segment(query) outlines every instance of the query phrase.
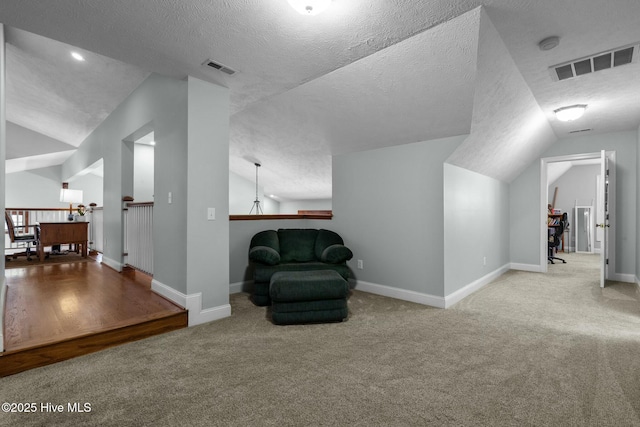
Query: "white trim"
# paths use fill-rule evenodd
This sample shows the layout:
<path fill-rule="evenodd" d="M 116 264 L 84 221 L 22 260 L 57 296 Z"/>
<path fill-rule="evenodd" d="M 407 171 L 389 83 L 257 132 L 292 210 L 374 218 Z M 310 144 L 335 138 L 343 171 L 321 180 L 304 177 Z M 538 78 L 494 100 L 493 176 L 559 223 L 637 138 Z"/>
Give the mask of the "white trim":
<path fill-rule="evenodd" d="M 612 273 L 614 274 L 610 274 L 608 279 L 606 280 L 609 280 L 628 283 L 638 283 L 636 282 L 637 276 L 636 278 L 634 274 Z"/>
<path fill-rule="evenodd" d="M 102 263 L 106 264 L 109 267 L 119 272 L 121 272 L 123 268 L 123 264 L 117 261 L 111 259 L 103 255 L 102 258 Z"/>
<path fill-rule="evenodd" d="M 638 287 L 640 287 L 640 280 L 637 275 L 636 277 L 635 275 L 635 282 Z"/>
<path fill-rule="evenodd" d="M 4 312 L 6 296 L 7 289 L 6 282 L 6 277 L 2 276 L 2 284 L 0 290 L 0 348 L 0 353 L 4 351 L 4 341 L 3 337 L 4 325 Z M 0 31 L 2 28 L 1 23 L 0 25 Z"/>
<path fill-rule="evenodd" d="M 440 308 L 445 308 L 445 298 L 403 289 L 395 288 L 383 285 L 357 280 L 355 283 L 354 289 L 374 294 L 393 298 L 397 299 Z"/>
<path fill-rule="evenodd" d="M 231 305 L 227 304 L 215 307 L 202 309 L 202 293 L 200 292 L 194 294 L 186 295 L 154 279 L 153 278 L 151 285 L 151 290 L 166 298 L 188 311 L 188 326 L 192 326 L 217 320 L 231 316 Z"/>
<path fill-rule="evenodd" d="M 441 297 L 409 290 L 401 289 L 359 280 L 355 281 L 354 289 L 365 292 L 397 299 L 440 308 L 448 308 L 470 295 L 491 282 L 509 270 L 512 264 L 505 264 L 505 265 L 445 297 Z M 520 264 L 522 267 L 526 264 Z"/>
<path fill-rule="evenodd" d="M 579 160 L 594 159 L 601 159 L 601 151 L 597 152 L 565 155 L 552 157 L 540 158 L 540 201 L 540 253 L 541 273 L 547 273 L 547 268 L 546 255 L 548 248 L 548 244 L 546 240 L 547 234 L 547 216 L 548 194 L 547 167 L 549 163 Z M 614 184 L 609 187 L 610 218 L 611 226 L 609 230 L 609 237 L 608 241 L 609 251 L 608 255 L 610 265 L 615 265 L 615 236 L 616 232 L 615 223 L 615 209 L 616 197 L 615 192 L 616 184 L 616 151 L 605 151 L 605 156 L 611 160 L 613 167 L 610 164 L 610 178 Z M 605 274 L 607 280 L 615 280 L 610 271 L 606 269 Z M 595 249 L 594 253 L 601 253 L 600 249 Z"/>
<path fill-rule="evenodd" d="M 449 308 L 471 294 L 477 291 L 497 278 L 507 272 L 510 268 L 510 264 L 506 264 L 501 267 L 472 282 L 460 289 L 446 296 L 445 297 L 445 308 Z"/>
<path fill-rule="evenodd" d="M 532 272 L 543 272 L 543 269 L 538 265 L 531 264 L 515 263 L 511 263 L 510 265 L 510 269 L 517 270 Z"/>
<path fill-rule="evenodd" d="M 245 290 L 253 284 L 252 280 L 248 281 L 244 281 L 232 283 L 229 286 L 229 294 L 233 294 L 245 292 Z"/>
<path fill-rule="evenodd" d="M 540 272 L 545 273 L 548 271 L 547 263 L 548 251 L 548 227 L 547 223 L 548 213 L 548 182 L 547 167 L 549 163 L 553 163 L 560 162 L 577 160 L 596 159 L 600 159 L 600 152 L 574 154 L 551 157 L 540 158 L 540 247 Z"/>

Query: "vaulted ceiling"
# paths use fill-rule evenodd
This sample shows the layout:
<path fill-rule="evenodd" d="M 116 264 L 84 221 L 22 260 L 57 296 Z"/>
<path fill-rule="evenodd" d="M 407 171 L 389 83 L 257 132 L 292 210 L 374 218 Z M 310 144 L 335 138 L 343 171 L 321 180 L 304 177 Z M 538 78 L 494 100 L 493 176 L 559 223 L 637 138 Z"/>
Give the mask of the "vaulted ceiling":
<path fill-rule="evenodd" d="M 8 171 L 60 164 L 83 140 L 151 71 L 180 79 L 188 75 L 228 87 L 231 93 L 230 170 L 253 181 L 255 160 L 262 162 L 261 181 L 266 191 L 287 199 L 327 198 L 331 196 L 331 155 L 463 134 L 470 135 L 451 157 L 450 162 L 509 182 L 556 139 L 569 136 L 571 131 L 586 129 L 598 133 L 636 129 L 640 123 L 640 62 L 630 64 L 558 82 L 551 78 L 551 66 L 640 41 L 640 2 L 628 0 L 456 0 L 334 0 L 330 9 L 318 16 L 302 16 L 290 8 L 286 0 L 193 0 L 137 1 L 59 0 L 53 3 L 34 0 L 1 0 L 0 21 L 7 26 L 7 69 Z M 555 120 L 553 109 L 577 103 L 588 104 L 587 114 L 577 121 L 564 123 Z M 540 51 L 537 42 L 550 35 L 560 36 L 560 45 L 551 51 Z M 202 65 L 209 58 L 237 71 L 231 76 Z M 82 64 L 71 60 L 69 50 L 77 49 L 87 58 Z"/>

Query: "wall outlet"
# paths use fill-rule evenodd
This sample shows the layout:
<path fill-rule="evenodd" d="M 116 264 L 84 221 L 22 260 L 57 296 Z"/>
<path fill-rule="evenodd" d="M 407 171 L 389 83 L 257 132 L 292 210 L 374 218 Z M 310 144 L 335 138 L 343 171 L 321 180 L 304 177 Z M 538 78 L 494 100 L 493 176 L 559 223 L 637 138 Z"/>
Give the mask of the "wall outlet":
<path fill-rule="evenodd" d="M 359 269 L 363 269 L 363 260 L 357 260 L 357 268 Z"/>

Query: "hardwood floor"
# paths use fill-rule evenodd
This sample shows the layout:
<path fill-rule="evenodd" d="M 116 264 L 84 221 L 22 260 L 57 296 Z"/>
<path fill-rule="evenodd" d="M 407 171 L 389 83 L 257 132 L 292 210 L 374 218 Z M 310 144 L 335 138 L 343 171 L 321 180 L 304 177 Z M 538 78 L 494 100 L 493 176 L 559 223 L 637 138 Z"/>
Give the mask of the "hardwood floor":
<path fill-rule="evenodd" d="M 151 291 L 150 286 L 151 278 L 135 271 L 119 273 L 94 260 L 86 262 L 35 266 L 5 270 L 7 292 L 5 304 L 4 328 L 5 352 L 0 355 L 0 377 L 100 350 L 112 346 L 185 327 L 188 319 L 186 311 Z"/>

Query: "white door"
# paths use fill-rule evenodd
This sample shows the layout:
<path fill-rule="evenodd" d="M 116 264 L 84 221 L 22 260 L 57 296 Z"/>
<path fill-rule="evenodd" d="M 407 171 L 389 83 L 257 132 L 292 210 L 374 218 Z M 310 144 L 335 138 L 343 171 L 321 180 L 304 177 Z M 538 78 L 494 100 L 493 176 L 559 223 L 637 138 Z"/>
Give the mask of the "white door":
<path fill-rule="evenodd" d="M 599 183 L 600 186 L 599 191 L 602 196 L 598 202 L 600 205 L 599 210 L 604 213 L 596 227 L 602 228 L 601 239 L 600 282 L 600 286 L 604 288 L 607 275 L 608 261 L 608 247 L 609 229 L 610 225 L 609 220 L 609 185 L 610 181 L 608 160 L 605 151 L 601 150 L 601 171 Z"/>

